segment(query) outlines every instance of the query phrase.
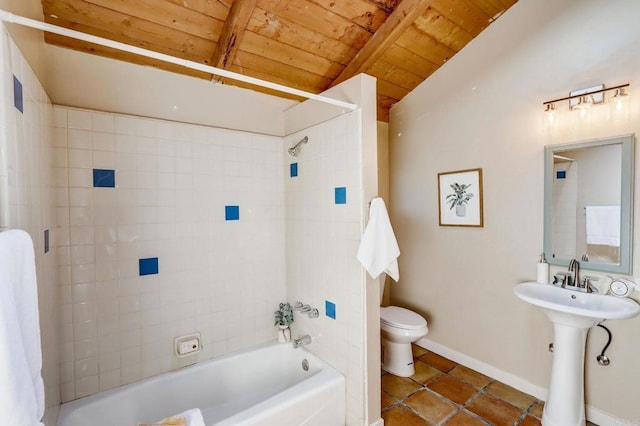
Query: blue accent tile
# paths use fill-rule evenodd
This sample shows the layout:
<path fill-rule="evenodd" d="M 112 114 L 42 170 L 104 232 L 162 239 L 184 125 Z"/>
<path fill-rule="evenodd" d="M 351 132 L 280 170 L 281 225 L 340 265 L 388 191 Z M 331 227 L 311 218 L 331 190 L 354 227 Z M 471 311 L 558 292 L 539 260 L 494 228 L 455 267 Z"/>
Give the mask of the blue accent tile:
<path fill-rule="evenodd" d="M 225 220 L 229 221 L 232 220 L 239 220 L 239 206 L 225 206 Z"/>
<path fill-rule="evenodd" d="M 47 228 L 44 232 L 44 253 L 50 252 L 49 251 L 49 243 L 50 245 L 49 238 L 49 231 Z"/>
<path fill-rule="evenodd" d="M 297 177 L 298 175 L 298 163 L 291 163 L 290 166 L 290 177 Z"/>
<path fill-rule="evenodd" d="M 557 171 L 556 175 L 556 179 L 565 179 L 566 177 L 566 171 Z"/>
<path fill-rule="evenodd" d="M 336 307 L 334 303 L 329 301 L 325 301 L 325 310 L 326 316 L 335 320 L 336 318 Z"/>
<path fill-rule="evenodd" d="M 158 259 L 157 257 L 151 258 L 139 259 L 139 275 L 141 276 L 145 275 L 158 274 L 159 269 L 158 266 Z"/>
<path fill-rule="evenodd" d="M 335 204 L 346 204 L 347 200 L 347 188 L 345 187 L 336 187 L 335 190 Z"/>
<path fill-rule="evenodd" d="M 14 100 L 14 105 L 21 113 L 25 112 L 23 110 L 23 90 L 22 83 L 21 83 L 14 74 L 13 78 Z"/>
<path fill-rule="evenodd" d="M 93 187 L 115 187 L 115 171 L 106 169 L 93 169 Z"/>

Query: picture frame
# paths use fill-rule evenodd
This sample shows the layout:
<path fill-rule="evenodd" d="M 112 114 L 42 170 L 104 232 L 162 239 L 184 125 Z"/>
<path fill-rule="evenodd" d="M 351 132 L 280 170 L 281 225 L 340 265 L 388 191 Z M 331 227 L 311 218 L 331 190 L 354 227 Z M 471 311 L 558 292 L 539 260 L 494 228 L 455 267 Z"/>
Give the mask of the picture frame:
<path fill-rule="evenodd" d="M 438 173 L 438 191 L 439 225 L 444 226 L 471 227 L 483 227 L 484 222 L 483 211 L 483 192 L 482 169 L 480 168 L 462 170 Z"/>

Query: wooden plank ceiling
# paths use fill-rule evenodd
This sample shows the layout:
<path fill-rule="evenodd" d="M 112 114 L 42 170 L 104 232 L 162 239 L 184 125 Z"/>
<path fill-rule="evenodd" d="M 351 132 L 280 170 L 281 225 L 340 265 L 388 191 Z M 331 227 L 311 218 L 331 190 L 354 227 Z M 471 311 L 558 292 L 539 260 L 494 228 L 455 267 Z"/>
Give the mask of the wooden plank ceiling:
<path fill-rule="evenodd" d="M 318 93 L 361 72 L 377 77 L 378 120 L 388 121 L 389 109 L 454 55 L 518 0 L 42 0 L 43 11 L 46 22 L 170 55 L 210 65 L 314 93 Z M 48 43 L 77 50 L 202 78 L 220 80 L 217 76 L 48 33 L 44 37 Z M 223 82 L 277 95 L 292 97 L 225 78 Z"/>

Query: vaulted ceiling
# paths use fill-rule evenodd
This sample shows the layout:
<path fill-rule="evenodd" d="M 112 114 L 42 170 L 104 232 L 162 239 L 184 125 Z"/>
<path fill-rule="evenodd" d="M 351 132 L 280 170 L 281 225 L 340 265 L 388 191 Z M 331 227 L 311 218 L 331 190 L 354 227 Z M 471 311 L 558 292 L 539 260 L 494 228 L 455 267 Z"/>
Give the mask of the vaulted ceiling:
<path fill-rule="evenodd" d="M 518 0 L 42 0 L 45 22 L 102 37 L 314 93 L 319 93 L 359 73 L 367 73 L 377 78 L 378 120 L 388 121 L 389 109 L 454 55 Z M 77 50 L 202 78 L 215 80 L 281 96 L 291 96 L 179 66 L 53 34 L 47 33 L 44 38 L 48 43 Z"/>

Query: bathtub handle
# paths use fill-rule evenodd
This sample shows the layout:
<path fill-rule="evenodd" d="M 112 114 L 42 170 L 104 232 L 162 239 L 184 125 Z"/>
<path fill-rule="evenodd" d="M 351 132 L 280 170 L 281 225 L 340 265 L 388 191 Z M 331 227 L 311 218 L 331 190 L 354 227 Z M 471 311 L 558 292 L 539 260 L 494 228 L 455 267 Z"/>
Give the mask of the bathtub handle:
<path fill-rule="evenodd" d="M 297 311 L 301 313 L 305 314 L 310 318 L 317 318 L 319 317 L 319 313 L 318 309 L 314 308 L 313 308 L 308 304 L 303 304 L 302 302 L 298 301 L 294 303 L 293 307 L 294 311 Z"/>

